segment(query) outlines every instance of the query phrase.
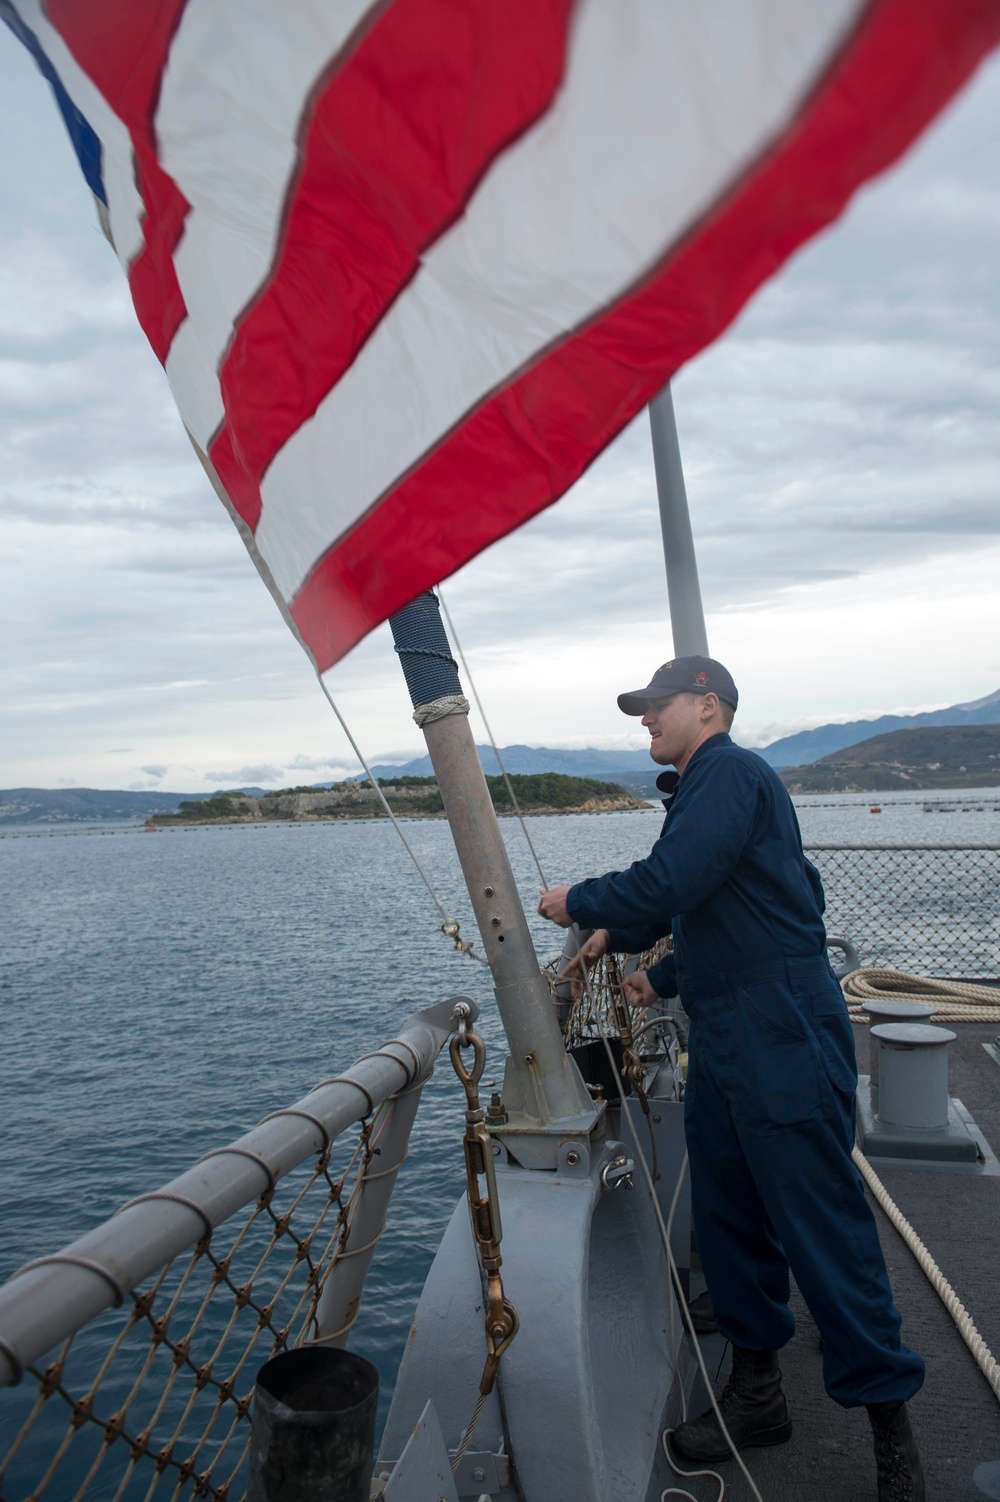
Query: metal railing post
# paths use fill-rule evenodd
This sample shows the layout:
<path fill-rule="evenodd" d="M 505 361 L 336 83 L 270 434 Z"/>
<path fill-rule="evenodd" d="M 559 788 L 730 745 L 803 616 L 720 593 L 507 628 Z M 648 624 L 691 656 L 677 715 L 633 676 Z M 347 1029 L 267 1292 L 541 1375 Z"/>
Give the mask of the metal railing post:
<path fill-rule="evenodd" d="M 405 1157 L 424 1082 L 420 1081 L 403 1091 L 381 1108 L 389 1115 L 377 1132 L 378 1156 L 364 1173 L 356 1210 L 352 1219 L 347 1242 L 331 1269 L 318 1303 L 316 1317 L 318 1343 L 343 1348 L 360 1308 L 364 1286 L 378 1240 L 384 1226 L 390 1198 Z"/>

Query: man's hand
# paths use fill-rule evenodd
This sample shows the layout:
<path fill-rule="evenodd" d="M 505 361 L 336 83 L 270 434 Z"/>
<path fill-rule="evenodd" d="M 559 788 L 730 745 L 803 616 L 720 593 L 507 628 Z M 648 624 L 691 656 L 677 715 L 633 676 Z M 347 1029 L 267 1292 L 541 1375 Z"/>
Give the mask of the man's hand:
<path fill-rule="evenodd" d="M 577 955 L 572 958 L 558 975 L 557 980 L 569 979 L 572 984 L 572 994 L 575 999 L 582 995 L 585 973 L 589 972 L 598 959 L 606 953 L 609 946 L 610 936 L 607 929 L 597 929 L 582 945 Z"/>
<path fill-rule="evenodd" d="M 561 885 L 543 891 L 537 910 L 540 915 L 562 927 L 570 927 L 573 922 L 566 905 L 566 899 L 571 887 L 567 885 Z"/>
<path fill-rule="evenodd" d="M 645 971 L 637 970 L 623 979 L 623 989 L 629 1002 L 635 1006 L 647 1007 L 655 1003 L 658 997 L 651 984 Z"/>

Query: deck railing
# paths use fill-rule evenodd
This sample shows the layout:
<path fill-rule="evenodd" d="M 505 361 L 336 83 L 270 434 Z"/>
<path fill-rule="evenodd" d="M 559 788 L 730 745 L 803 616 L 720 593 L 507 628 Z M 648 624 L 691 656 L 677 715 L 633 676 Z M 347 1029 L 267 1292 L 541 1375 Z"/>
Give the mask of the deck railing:
<path fill-rule="evenodd" d="M 244 1493 L 250 1402 L 256 1371 L 272 1354 L 310 1339 L 343 1345 L 359 1307 L 365 1275 L 385 1223 L 387 1202 L 403 1159 L 420 1093 L 453 1026 L 454 997 L 410 1018 L 393 1039 L 229 1145 L 216 1150 L 158 1191 L 140 1196 L 73 1244 L 29 1263 L 0 1287 L 0 1493 L 5 1502 L 78 1502 L 98 1496 L 120 1502 L 200 1497 L 233 1502 Z"/>
<path fill-rule="evenodd" d="M 936 977 L 973 980 L 1000 979 L 1000 846 L 968 845 L 817 845 L 808 846 L 806 852 L 822 874 L 827 900 L 826 921 L 828 932 L 851 939 L 864 966 L 887 967 Z"/>

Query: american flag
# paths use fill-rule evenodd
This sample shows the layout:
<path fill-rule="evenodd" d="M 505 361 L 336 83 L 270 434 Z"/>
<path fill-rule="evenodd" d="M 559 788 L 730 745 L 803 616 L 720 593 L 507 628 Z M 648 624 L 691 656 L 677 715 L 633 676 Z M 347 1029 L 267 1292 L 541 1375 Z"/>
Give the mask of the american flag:
<path fill-rule="evenodd" d="M 385 617 L 558 498 L 681 365 L 711 342 L 795 249 L 839 215 L 858 186 L 893 163 L 1000 39 L 1000 0 L 279 0 L 0 0 L 0 11 L 49 78 L 151 346 L 163 364 L 185 426 L 269 587 L 321 672 Z"/>

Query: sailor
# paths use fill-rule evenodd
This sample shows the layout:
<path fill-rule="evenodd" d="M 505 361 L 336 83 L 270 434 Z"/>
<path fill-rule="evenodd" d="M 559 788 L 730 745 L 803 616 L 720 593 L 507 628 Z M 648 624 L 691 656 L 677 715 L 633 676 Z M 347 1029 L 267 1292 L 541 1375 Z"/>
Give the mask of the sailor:
<path fill-rule="evenodd" d="M 827 960 L 822 881 L 804 853 L 792 800 L 772 767 L 729 737 L 739 693 L 726 667 L 711 658 L 689 655 L 661 665 L 648 685 L 617 697 L 624 714 L 642 716 L 654 762 L 675 768 L 657 778 L 668 814 L 650 855 L 619 871 L 543 892 L 538 912 L 559 925 L 594 929 L 581 964 L 609 950 L 636 954 L 672 932 L 674 956 L 629 982 L 633 1000 L 647 1004 L 678 991 L 691 1022 L 685 1116 L 695 1233 L 718 1328 L 733 1345 L 732 1374 L 719 1399 L 722 1418 L 737 1448 L 783 1443 L 792 1434 L 777 1356 L 794 1332 L 788 1277 L 792 1273 L 822 1334 L 825 1389 L 842 1407 L 866 1406 L 874 1432 L 879 1502 L 924 1502 L 924 1476 L 905 1405 L 923 1383 L 924 1361 L 904 1344 L 876 1228 L 852 1157 L 857 1076 L 853 1037 L 843 994 Z M 672 1441 L 681 1455 L 696 1461 L 722 1460 L 732 1453 L 711 1409 L 676 1429 Z"/>

